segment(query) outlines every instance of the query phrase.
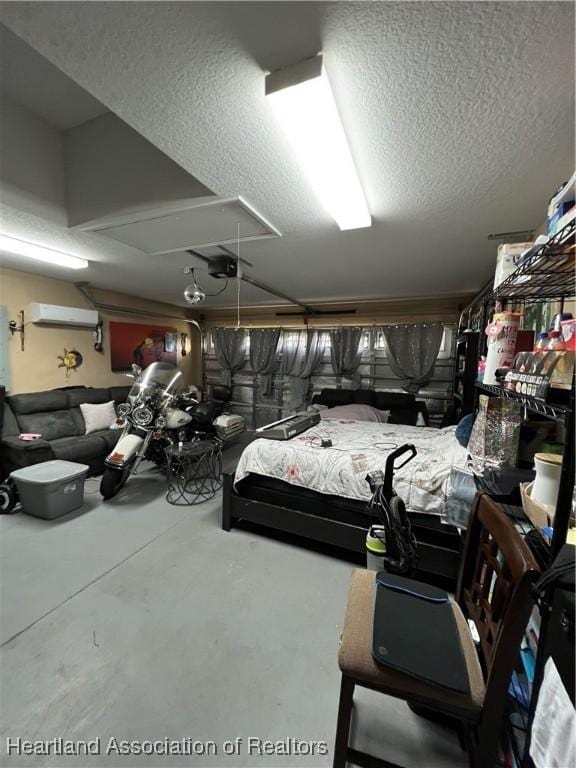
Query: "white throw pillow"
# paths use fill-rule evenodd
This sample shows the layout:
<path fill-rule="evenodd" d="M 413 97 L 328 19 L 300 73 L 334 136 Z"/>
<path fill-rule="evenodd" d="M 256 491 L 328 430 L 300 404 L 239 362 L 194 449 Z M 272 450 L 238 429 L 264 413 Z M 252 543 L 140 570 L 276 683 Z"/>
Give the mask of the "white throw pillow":
<path fill-rule="evenodd" d="M 79 405 L 85 424 L 85 435 L 100 430 L 109 429 L 116 419 L 115 405 L 113 400 L 103 404 L 82 403 Z"/>

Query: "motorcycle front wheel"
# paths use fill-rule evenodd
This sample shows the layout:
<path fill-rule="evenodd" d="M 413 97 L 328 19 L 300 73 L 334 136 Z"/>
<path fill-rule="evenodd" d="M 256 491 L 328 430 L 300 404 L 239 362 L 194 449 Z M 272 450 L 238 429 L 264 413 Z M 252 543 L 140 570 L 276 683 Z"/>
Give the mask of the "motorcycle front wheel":
<path fill-rule="evenodd" d="M 130 467 L 119 469 L 121 468 L 106 467 L 101 480 L 100 489 L 100 493 L 105 500 L 112 498 L 118 493 L 127 480 L 130 473 Z"/>

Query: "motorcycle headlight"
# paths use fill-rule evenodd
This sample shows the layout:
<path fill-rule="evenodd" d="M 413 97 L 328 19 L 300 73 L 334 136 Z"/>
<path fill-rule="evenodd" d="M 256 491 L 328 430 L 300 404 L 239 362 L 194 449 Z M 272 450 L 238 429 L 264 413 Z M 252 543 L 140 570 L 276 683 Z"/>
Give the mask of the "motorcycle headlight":
<path fill-rule="evenodd" d="M 118 412 L 118 416 L 121 418 L 126 418 L 130 413 L 132 409 L 132 405 L 126 402 L 119 405 L 117 410 Z"/>
<path fill-rule="evenodd" d="M 155 424 L 157 428 L 161 429 L 165 427 L 166 427 L 167 421 L 166 417 L 165 417 L 161 415 L 157 417 Z"/>
<path fill-rule="evenodd" d="M 145 427 L 149 426 L 152 422 L 155 415 L 152 410 L 146 406 L 141 405 L 136 407 L 132 412 L 131 417 L 133 422 L 138 426 Z"/>

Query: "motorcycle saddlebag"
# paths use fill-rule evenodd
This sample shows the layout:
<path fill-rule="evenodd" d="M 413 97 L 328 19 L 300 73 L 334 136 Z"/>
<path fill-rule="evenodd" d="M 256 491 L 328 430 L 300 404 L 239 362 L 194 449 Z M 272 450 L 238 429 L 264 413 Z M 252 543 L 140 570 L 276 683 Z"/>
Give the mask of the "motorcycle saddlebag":
<path fill-rule="evenodd" d="M 215 419 L 213 423 L 217 436 L 223 440 L 230 440 L 246 430 L 245 419 L 241 416 L 233 414 L 222 414 Z"/>

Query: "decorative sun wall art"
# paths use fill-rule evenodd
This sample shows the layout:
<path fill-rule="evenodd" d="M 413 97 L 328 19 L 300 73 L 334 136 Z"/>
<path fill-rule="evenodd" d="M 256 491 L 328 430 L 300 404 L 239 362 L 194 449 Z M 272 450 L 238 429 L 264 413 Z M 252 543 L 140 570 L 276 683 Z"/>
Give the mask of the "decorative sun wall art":
<path fill-rule="evenodd" d="M 58 357 L 59 363 L 58 368 L 65 368 L 66 378 L 69 378 L 71 371 L 77 371 L 83 362 L 83 357 L 81 353 L 74 349 L 68 350 L 64 348 L 64 354 L 59 356 Z"/>

